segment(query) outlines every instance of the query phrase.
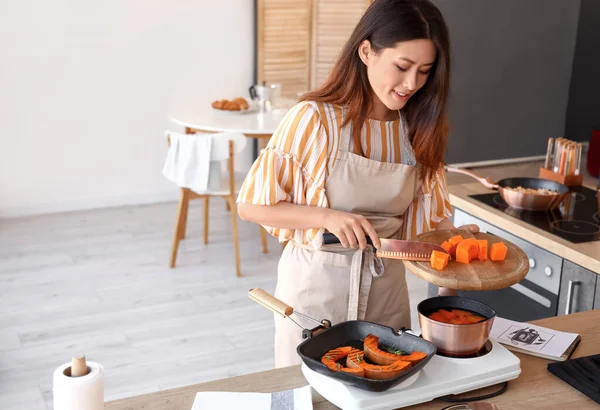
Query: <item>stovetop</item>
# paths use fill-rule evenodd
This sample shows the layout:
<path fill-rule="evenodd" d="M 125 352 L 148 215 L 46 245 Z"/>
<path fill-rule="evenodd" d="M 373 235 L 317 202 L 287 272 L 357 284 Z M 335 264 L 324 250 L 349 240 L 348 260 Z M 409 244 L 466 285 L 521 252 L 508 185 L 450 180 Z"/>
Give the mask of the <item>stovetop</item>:
<path fill-rule="evenodd" d="M 422 370 L 395 387 L 383 392 L 370 392 L 346 385 L 339 381 L 311 370 L 303 363 L 301 369 L 307 381 L 320 395 L 338 407 L 349 410 L 383 410 L 396 409 L 430 401 L 439 397 L 473 391 L 485 387 L 494 385 L 517 378 L 521 374 L 520 359 L 495 340 L 490 339 L 479 357 L 467 358 L 454 358 L 446 357 L 436 354 Z"/>
<path fill-rule="evenodd" d="M 581 243 L 600 240 L 600 216 L 598 212 L 597 191 L 581 186 L 572 188 L 570 193 L 560 205 L 549 211 L 528 211 L 509 207 L 497 192 L 485 194 L 469 195 L 474 199 L 501 211 L 508 215 L 530 224 L 549 233 L 573 243 Z"/>

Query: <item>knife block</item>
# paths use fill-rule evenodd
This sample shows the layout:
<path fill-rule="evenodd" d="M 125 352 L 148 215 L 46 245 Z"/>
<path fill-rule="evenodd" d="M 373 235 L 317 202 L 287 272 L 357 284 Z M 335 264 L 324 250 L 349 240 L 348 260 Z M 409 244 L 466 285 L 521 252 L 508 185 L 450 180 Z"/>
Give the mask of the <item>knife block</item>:
<path fill-rule="evenodd" d="M 578 186 L 582 185 L 583 179 L 583 174 L 576 175 L 572 174 L 568 175 L 562 175 L 545 168 L 540 168 L 539 177 L 545 179 L 560 183 L 569 186 Z"/>

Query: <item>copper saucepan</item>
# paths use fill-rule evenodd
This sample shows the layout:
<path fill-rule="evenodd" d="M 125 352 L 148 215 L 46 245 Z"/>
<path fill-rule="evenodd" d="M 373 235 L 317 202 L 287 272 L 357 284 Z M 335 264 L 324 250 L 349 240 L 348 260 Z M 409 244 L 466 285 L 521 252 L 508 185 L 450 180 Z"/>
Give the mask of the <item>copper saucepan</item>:
<path fill-rule="evenodd" d="M 489 306 L 474 299 L 458 296 L 439 296 L 423 300 L 417 307 L 422 337 L 435 345 L 440 353 L 459 357 L 470 356 L 480 351 L 488 341 L 493 322 L 497 312 Z M 455 309 L 467 310 L 484 317 L 483 321 L 472 324 L 450 324 L 437 321 L 429 318 L 431 314 L 440 309 L 448 310 Z"/>
<path fill-rule="evenodd" d="M 501 197 L 510 207 L 527 210 L 542 211 L 553 209 L 564 199 L 569 190 L 567 186 L 563 184 L 545 179 L 520 177 L 503 179 L 497 182 L 497 183 L 488 178 L 484 178 L 469 170 L 453 167 L 446 166 L 445 169 L 449 172 L 460 173 L 471 177 L 477 180 L 485 186 L 490 189 L 498 190 Z M 519 187 L 530 189 L 544 189 L 557 192 L 555 194 L 547 194 L 525 193 L 514 190 Z"/>

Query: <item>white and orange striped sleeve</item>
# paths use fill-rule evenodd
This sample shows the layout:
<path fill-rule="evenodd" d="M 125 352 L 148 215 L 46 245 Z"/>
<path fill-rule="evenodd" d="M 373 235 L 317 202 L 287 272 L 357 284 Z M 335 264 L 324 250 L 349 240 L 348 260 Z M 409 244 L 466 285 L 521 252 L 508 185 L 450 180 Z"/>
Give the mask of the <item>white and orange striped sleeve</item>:
<path fill-rule="evenodd" d="M 435 172 L 427 176 L 418 195 L 412 202 L 404 216 L 403 236 L 405 240 L 420 234 L 435 230 L 441 221 L 452 216 L 452 209 L 449 196 L 445 169 L 442 167 Z"/>
<path fill-rule="evenodd" d="M 288 112 L 274 133 L 267 146 L 260 154 L 252 166 L 241 188 L 237 202 L 261 205 L 274 205 L 281 201 L 286 201 L 294 204 L 327 207 L 328 204 L 324 189 L 327 157 L 327 135 L 316 104 L 309 102 L 300 102 Z M 318 229 L 296 230 L 264 226 L 267 231 L 282 242 L 292 239 L 298 243 L 311 244 L 322 230 Z"/>

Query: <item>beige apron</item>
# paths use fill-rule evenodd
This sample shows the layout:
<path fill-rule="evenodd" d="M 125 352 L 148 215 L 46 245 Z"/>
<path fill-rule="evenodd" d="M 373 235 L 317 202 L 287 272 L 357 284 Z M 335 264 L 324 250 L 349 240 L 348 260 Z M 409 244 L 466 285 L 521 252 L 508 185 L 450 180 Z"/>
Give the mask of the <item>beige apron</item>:
<path fill-rule="evenodd" d="M 370 245 L 366 250 L 354 249 L 345 249 L 340 245 L 326 245 L 319 251 L 313 251 L 311 247 L 290 242 L 285 248 L 278 266 L 278 279 L 275 296 L 297 310 L 318 320 L 329 319 L 334 324 L 349 320 L 365 320 L 389 326 L 393 328 L 410 327 L 410 311 L 404 266 L 402 261 L 376 258 Z M 338 154 L 334 167 L 327 179 L 325 188 L 330 208 L 365 215 L 381 238 L 399 238 L 402 223 L 402 217 L 417 194 L 417 168 L 409 165 L 379 162 L 348 152 L 353 130 L 349 125 L 342 128 Z M 282 367 L 302 363 L 295 348 L 302 341 L 301 330 L 291 320 L 275 315 L 275 367 Z M 307 328 L 314 328 L 316 323 L 298 321 Z M 401 138 L 405 138 L 406 127 L 402 127 Z"/>

